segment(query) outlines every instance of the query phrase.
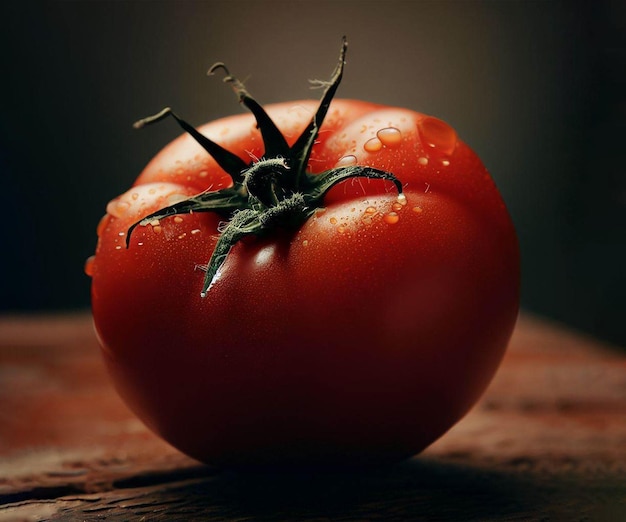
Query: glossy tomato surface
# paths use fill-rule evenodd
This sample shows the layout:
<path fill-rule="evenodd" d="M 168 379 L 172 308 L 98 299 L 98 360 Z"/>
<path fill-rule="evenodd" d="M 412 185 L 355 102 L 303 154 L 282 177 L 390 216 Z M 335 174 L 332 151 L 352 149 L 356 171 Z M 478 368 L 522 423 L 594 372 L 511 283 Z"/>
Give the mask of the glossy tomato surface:
<path fill-rule="evenodd" d="M 444 121 L 409 110 L 347 100 L 333 100 L 308 163 L 312 174 L 343 165 L 366 165 L 393 173 L 402 183 L 406 199 L 401 199 L 389 181 L 355 178 L 336 184 L 326 196 L 323 207 L 296 229 L 281 229 L 261 237 L 247 237 L 234 245 L 216 281 L 204 298 L 200 296 L 205 268 L 225 220 L 211 211 L 167 217 L 135 228 L 127 249 L 125 243 L 130 225 L 173 202 L 207 190 L 219 190 L 232 185 L 231 177 L 186 133 L 163 149 L 147 166 L 131 189 L 111 202 L 99 226 L 97 251 L 86 267 L 92 278 L 93 315 L 106 363 L 118 391 L 135 413 L 154 431 L 186 454 L 210 464 L 225 466 L 312 466 L 361 465 L 399 461 L 420 452 L 455 424 L 482 395 L 500 363 L 518 313 L 519 257 L 515 231 L 498 191 L 480 160 Z M 252 115 L 242 114 L 209 123 L 198 130 L 247 162 L 264 156 L 263 142 Z M 310 120 L 318 102 L 298 101 L 264 107 L 291 145 Z"/>

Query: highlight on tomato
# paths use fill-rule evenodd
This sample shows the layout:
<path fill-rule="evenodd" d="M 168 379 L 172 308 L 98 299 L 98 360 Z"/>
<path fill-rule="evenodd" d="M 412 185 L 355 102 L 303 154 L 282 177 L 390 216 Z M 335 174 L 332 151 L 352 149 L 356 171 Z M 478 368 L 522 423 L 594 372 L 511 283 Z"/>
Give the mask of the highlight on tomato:
<path fill-rule="evenodd" d="M 92 310 L 104 360 L 119 395 L 148 427 L 182 452 L 211 465 L 234 468 L 371 466 L 401 461 L 421 452 L 465 415 L 486 389 L 501 361 L 517 317 L 519 294 L 519 254 L 515 230 L 498 190 L 479 158 L 446 122 L 419 112 L 361 101 L 334 99 L 344 70 L 347 45 L 344 39 L 336 69 L 323 87 L 321 101 L 290 101 L 262 107 L 221 62 L 208 71 L 222 74 L 248 112 L 194 127 L 169 108 L 136 123 L 139 128 L 167 118 L 177 121 L 185 133 L 161 150 L 148 164 L 128 191 L 111 201 L 97 229 L 98 244 L 85 269 L 92 278 Z"/>

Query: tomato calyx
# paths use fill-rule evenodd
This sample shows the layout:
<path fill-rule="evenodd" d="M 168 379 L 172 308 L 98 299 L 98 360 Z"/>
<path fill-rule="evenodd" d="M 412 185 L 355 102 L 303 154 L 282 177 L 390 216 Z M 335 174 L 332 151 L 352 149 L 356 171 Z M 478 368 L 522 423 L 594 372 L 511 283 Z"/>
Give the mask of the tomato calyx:
<path fill-rule="evenodd" d="M 344 36 L 337 65 L 329 82 L 317 82 L 325 87 L 320 105 L 307 126 L 291 146 L 263 108 L 248 92 L 242 83 L 232 75 L 223 63 L 218 62 L 209 69 L 208 74 L 213 75 L 219 68 L 227 74 L 222 81 L 231 84 L 241 103 L 252 112 L 262 137 L 265 150 L 263 158 L 247 163 L 239 157 L 203 135 L 169 108 L 135 123 L 134 128 L 140 128 L 170 116 L 203 147 L 232 178 L 233 186 L 217 191 L 206 191 L 150 214 L 130 226 L 126 235 L 126 247 L 129 248 L 132 231 L 139 225 L 145 226 L 154 221 L 178 214 L 198 212 L 216 212 L 226 220 L 219 229 L 220 235 L 207 267 L 201 297 L 206 297 L 208 291 L 219 278 L 221 269 L 232 247 L 246 235 L 262 236 L 278 228 L 297 229 L 322 206 L 325 195 L 335 184 L 350 178 L 368 178 L 388 180 L 394 184 L 400 199 L 404 198 L 401 182 L 391 173 L 366 166 L 337 167 L 314 175 L 307 172 L 310 156 L 321 126 L 342 78 L 347 44 Z"/>

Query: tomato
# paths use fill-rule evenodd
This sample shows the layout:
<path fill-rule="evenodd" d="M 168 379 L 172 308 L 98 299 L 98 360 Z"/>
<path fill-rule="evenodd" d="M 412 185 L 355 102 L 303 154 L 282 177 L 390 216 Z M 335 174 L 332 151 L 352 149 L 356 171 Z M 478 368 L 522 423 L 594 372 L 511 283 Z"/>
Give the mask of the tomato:
<path fill-rule="evenodd" d="M 182 452 L 209 464 L 228 467 L 368 465 L 395 462 L 415 455 L 441 436 L 475 404 L 498 368 L 518 313 L 519 257 L 516 233 L 499 192 L 479 158 L 444 121 L 410 110 L 351 100 L 332 100 L 343 70 L 344 45 L 340 61 L 320 103 L 305 100 L 260 107 L 235 77 L 225 76 L 251 114 L 235 115 L 195 129 L 169 110 L 140 122 L 140 126 L 172 115 L 187 132 L 158 152 L 128 191 L 112 201 L 98 228 L 98 246 L 86 269 L 92 277 L 93 316 L 105 362 L 119 394 L 146 425 Z"/>

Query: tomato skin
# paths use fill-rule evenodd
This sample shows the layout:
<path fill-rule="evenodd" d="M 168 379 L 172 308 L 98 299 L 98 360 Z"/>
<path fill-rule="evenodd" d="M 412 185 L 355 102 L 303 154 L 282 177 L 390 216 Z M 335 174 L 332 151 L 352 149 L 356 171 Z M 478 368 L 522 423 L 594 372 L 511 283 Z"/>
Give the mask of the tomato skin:
<path fill-rule="evenodd" d="M 197 266 L 206 263 L 216 242 L 221 218 L 212 213 L 186 215 L 135 228 L 128 249 L 124 248 L 126 230 L 135 222 L 175 198 L 228 186 L 231 180 L 189 136 L 179 137 L 153 159 L 128 192 L 110 204 L 101 228 L 93 269 L 92 299 L 94 319 L 107 366 L 120 395 L 148 426 L 180 450 L 208 464 L 228 466 L 360 465 L 398 461 L 420 452 L 457 422 L 481 396 L 497 369 L 516 320 L 519 295 L 519 256 L 515 231 L 497 189 L 477 156 L 443 123 L 419 113 L 354 101 L 334 100 L 310 160 L 311 172 L 320 172 L 347 160 L 393 172 L 403 183 L 406 205 L 401 205 L 387 183 L 379 180 L 346 181 L 330 190 L 325 207 L 296 231 L 279 231 L 267 237 L 247 239 L 233 246 L 218 280 L 204 299 L 199 296 L 204 274 Z M 244 160 L 263 154 L 262 142 L 252 117 L 241 115 L 214 122 L 199 129 Z M 291 144 L 308 122 L 317 103 L 305 101 L 268 106 L 267 110 Z M 367 142 L 387 140 L 378 150 L 367 151 Z M 397 129 L 401 135 L 380 133 L 381 129 Z"/>

